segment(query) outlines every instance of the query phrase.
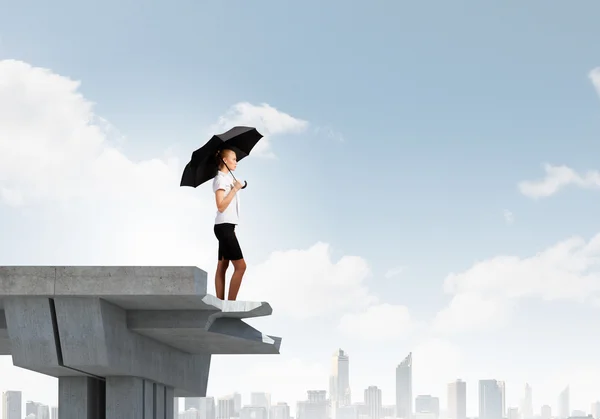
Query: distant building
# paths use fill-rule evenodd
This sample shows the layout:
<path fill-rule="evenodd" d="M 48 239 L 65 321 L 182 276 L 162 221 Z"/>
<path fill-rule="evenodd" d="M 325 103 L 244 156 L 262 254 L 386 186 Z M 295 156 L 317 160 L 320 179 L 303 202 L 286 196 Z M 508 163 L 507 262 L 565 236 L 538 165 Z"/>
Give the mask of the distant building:
<path fill-rule="evenodd" d="M 251 402 L 250 406 L 255 407 L 261 407 L 265 410 L 267 417 L 264 419 L 267 419 L 270 410 L 271 404 L 271 396 L 269 393 L 259 392 L 252 392 L 251 395 Z"/>
<path fill-rule="evenodd" d="M 382 408 L 382 391 L 376 386 L 369 386 L 364 392 L 364 399 L 367 410 L 368 417 L 371 419 L 382 419 L 382 414 L 381 410 Z"/>
<path fill-rule="evenodd" d="M 308 400 L 297 402 L 296 419 L 328 419 L 328 402 L 326 398 L 326 390 L 311 390 L 307 391 Z"/>
<path fill-rule="evenodd" d="M 2 395 L 2 419 L 22 419 L 22 396 L 20 391 L 5 391 Z"/>
<path fill-rule="evenodd" d="M 491 379 L 489 380 L 479 380 L 479 419 L 503 419 L 504 416 L 502 411 L 504 396 L 504 387 L 503 383 L 496 380 Z"/>
<path fill-rule="evenodd" d="M 420 395 L 415 398 L 415 413 L 426 414 L 433 414 L 429 415 L 434 419 L 439 419 L 440 411 L 440 405 L 438 397 L 434 397 L 430 395 Z"/>
<path fill-rule="evenodd" d="M 337 409 L 342 406 L 351 406 L 351 393 L 349 381 L 349 356 L 341 349 L 337 349 L 332 356 L 331 371 L 329 382 L 330 402 L 332 413 L 332 419 L 337 419 Z"/>
<path fill-rule="evenodd" d="M 216 419 L 229 419 L 235 416 L 234 413 L 235 408 L 234 399 L 231 395 L 226 397 L 222 397 L 217 400 Z"/>
<path fill-rule="evenodd" d="M 570 415 L 570 389 L 568 385 L 559 395 L 558 404 L 558 412 L 557 419 L 567 419 Z"/>
<path fill-rule="evenodd" d="M 532 419 L 534 415 L 533 412 L 533 406 L 532 389 L 530 385 L 526 383 L 524 391 L 524 395 L 521 404 L 521 415 L 522 419 Z"/>
<path fill-rule="evenodd" d="M 405 359 L 397 366 L 396 371 L 396 417 L 403 419 L 412 419 L 412 403 L 413 399 L 412 392 L 412 353 L 409 353 Z"/>
<path fill-rule="evenodd" d="M 275 405 L 271 406 L 269 414 L 270 419 L 290 419 L 290 408 L 288 404 L 286 403 L 280 402 Z"/>
<path fill-rule="evenodd" d="M 466 382 L 459 379 L 452 383 L 448 384 L 448 404 L 447 419 L 466 419 Z"/>

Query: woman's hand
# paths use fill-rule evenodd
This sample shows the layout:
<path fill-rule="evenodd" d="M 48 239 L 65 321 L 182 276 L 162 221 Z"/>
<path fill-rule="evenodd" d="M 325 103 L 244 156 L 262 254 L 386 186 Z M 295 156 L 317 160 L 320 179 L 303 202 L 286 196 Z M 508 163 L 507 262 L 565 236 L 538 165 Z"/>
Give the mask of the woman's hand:
<path fill-rule="evenodd" d="M 233 185 L 233 189 L 234 188 L 236 192 L 240 190 L 244 185 L 238 180 L 237 179 Z"/>

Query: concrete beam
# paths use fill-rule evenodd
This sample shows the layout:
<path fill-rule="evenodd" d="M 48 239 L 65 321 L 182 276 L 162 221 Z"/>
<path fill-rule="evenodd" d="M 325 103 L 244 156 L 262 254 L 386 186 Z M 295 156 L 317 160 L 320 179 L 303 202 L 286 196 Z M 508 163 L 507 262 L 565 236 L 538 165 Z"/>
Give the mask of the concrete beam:
<path fill-rule="evenodd" d="M 272 307 L 265 302 L 222 301 L 207 293 L 207 274 L 196 267 L 128 267 L 0 266 L 0 355 L 12 355 L 14 365 L 59 378 L 60 419 L 79 418 L 92 419 L 107 418 L 173 418 L 174 397 L 201 397 L 206 395 L 211 358 L 213 354 L 278 354 L 282 338 L 266 335 L 245 323 L 242 319 L 272 315 Z"/>

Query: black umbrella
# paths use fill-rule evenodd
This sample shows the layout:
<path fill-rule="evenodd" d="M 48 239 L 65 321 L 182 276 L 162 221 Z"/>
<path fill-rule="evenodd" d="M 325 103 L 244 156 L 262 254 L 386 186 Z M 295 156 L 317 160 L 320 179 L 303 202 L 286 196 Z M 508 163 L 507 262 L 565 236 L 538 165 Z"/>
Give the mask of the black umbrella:
<path fill-rule="evenodd" d="M 224 133 L 215 135 L 203 146 L 192 153 L 191 161 L 186 166 L 183 173 L 180 186 L 187 186 L 196 187 L 215 177 L 218 171 L 218 164 L 217 153 L 224 149 L 230 149 L 236 152 L 238 162 L 248 156 L 253 148 L 263 136 L 253 127 L 237 126 Z M 246 182 L 244 188 L 248 185 Z"/>

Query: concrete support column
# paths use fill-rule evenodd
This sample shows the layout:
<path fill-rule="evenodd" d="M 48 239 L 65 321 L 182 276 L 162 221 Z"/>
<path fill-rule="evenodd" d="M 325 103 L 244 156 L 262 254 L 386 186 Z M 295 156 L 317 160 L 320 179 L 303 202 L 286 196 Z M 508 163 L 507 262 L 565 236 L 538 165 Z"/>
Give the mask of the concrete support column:
<path fill-rule="evenodd" d="M 173 406 L 173 389 L 160 384 L 139 378 L 131 377 L 119 377 L 113 376 L 106 378 L 106 419 L 174 419 L 173 415 L 174 411 Z"/>
<path fill-rule="evenodd" d="M 59 377 L 59 419 L 105 419 L 105 383 L 101 380 L 83 376 L 75 377 Z"/>

